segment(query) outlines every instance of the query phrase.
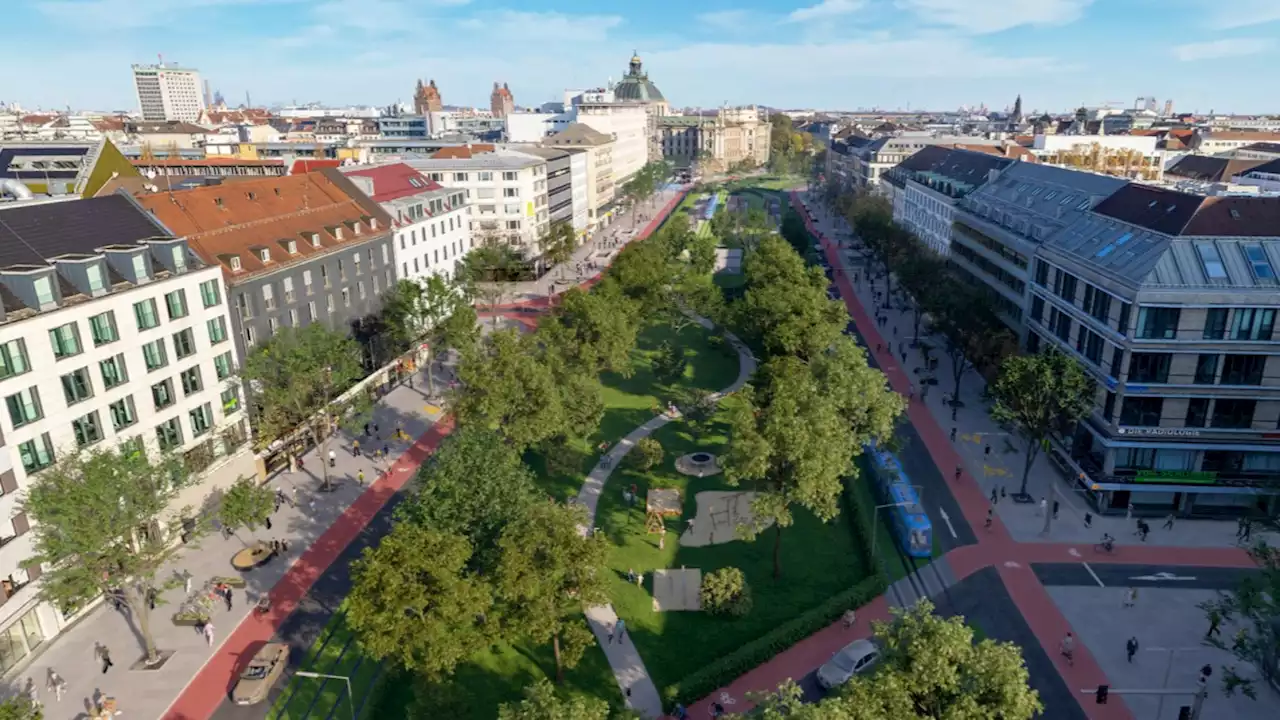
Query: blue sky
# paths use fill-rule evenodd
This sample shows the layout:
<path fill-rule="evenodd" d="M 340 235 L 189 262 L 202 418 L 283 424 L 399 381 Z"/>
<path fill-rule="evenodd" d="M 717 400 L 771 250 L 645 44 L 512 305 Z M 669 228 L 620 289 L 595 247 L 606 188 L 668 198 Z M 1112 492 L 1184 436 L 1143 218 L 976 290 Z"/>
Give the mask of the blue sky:
<path fill-rule="evenodd" d="M 675 106 L 758 103 L 790 108 L 947 108 L 983 102 L 1002 109 L 1020 92 L 1027 109 L 1061 110 L 1115 100 L 1129 106 L 1141 94 L 1174 99 L 1178 110 L 1259 112 L 1280 110 L 1280 0 L 700 0 L 595 0 L 9 0 L 3 0 L 4 31 L 0 101 L 19 101 L 26 107 L 134 108 L 129 64 L 165 59 L 196 67 L 234 104 L 250 92 L 255 104 L 318 100 L 328 103 L 386 104 L 409 99 L 416 78 L 436 78 L 447 104 L 486 104 L 494 80 L 508 82 L 519 104 L 535 105 L 560 96 L 564 88 L 596 86 L 622 74 L 633 49 L 639 50 L 653 79 Z"/>

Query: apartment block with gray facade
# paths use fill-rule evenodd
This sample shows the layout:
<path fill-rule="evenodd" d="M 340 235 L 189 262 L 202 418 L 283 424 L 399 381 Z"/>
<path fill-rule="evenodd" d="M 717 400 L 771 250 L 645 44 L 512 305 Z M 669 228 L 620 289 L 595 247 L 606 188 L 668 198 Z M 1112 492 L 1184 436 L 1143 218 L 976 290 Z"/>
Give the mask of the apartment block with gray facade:
<path fill-rule="evenodd" d="M 1099 511 L 1123 513 L 1129 504 L 1149 512 L 1204 516 L 1276 514 L 1280 501 L 1280 340 L 1276 333 L 1276 316 L 1280 306 L 1280 197 L 1206 197 L 1129 183 L 1038 246 L 1032 262 L 1026 344 L 1030 352 L 1053 346 L 1077 358 L 1098 381 L 1093 413 L 1078 425 L 1065 451 L 1052 453 Z"/>
<path fill-rule="evenodd" d="M 549 220 L 551 224 L 563 222 L 573 225 L 574 219 L 574 193 L 571 160 L 572 153 L 564 149 L 524 145 L 516 145 L 512 149 L 542 158 L 546 161 L 546 189 L 549 211 Z M 578 193 L 586 194 L 586 187 L 577 188 Z"/>

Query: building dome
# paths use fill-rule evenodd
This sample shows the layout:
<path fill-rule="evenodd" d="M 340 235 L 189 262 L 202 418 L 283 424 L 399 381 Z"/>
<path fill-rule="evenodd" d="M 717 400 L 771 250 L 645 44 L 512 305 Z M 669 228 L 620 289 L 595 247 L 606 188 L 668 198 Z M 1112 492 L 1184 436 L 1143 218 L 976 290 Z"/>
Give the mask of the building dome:
<path fill-rule="evenodd" d="M 638 54 L 634 54 L 629 65 L 629 71 L 613 89 L 615 98 L 624 101 L 655 102 L 665 102 L 665 98 L 659 89 L 648 79 L 647 74 L 643 72 L 641 59 Z"/>

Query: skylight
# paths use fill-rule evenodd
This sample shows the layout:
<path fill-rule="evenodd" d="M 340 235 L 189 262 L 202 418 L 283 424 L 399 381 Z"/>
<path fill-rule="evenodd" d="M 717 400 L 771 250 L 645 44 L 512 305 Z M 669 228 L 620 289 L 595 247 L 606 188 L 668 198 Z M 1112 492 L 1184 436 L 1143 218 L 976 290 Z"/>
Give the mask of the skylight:
<path fill-rule="evenodd" d="M 1074 195 L 1068 195 L 1059 203 L 1065 206 L 1074 200 Z"/>
<path fill-rule="evenodd" d="M 1110 254 L 1119 247 L 1131 240 L 1133 236 L 1133 232 L 1126 232 L 1115 241 L 1106 245 L 1095 254 L 1095 258 L 1104 258 Z"/>
<path fill-rule="evenodd" d="M 1242 246 L 1243 251 L 1252 268 L 1255 278 L 1259 280 L 1273 280 L 1277 278 L 1274 270 L 1261 245 L 1259 244 L 1247 244 Z"/>
<path fill-rule="evenodd" d="M 1051 200 L 1055 197 L 1056 197 L 1057 193 L 1055 190 L 1054 192 L 1050 192 L 1046 194 L 1044 198 L 1046 201 Z"/>
<path fill-rule="evenodd" d="M 1077 207 L 1078 210 L 1085 210 L 1089 209 L 1090 205 L 1090 200 L 1086 197 Z"/>
<path fill-rule="evenodd" d="M 1211 243 L 1196 244 L 1196 249 L 1201 261 L 1206 274 L 1209 279 L 1226 279 L 1228 275 L 1222 262 L 1220 255 L 1216 246 Z"/>

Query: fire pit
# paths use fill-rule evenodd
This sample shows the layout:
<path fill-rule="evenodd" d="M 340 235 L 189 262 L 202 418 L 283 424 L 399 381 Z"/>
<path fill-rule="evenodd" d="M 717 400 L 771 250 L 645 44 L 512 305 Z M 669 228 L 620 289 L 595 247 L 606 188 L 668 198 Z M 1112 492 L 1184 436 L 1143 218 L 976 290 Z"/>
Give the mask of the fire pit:
<path fill-rule="evenodd" d="M 715 455 L 705 452 L 696 452 L 682 456 L 676 460 L 675 465 L 677 471 L 683 474 L 696 477 L 705 477 L 715 475 L 721 472 Z"/>

